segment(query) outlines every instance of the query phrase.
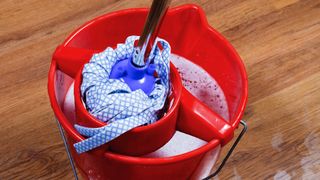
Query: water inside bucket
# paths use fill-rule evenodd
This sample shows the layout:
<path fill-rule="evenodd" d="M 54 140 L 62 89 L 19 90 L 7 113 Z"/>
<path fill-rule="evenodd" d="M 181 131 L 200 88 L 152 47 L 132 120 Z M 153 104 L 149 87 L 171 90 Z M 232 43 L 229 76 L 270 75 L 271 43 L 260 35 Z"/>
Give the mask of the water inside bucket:
<path fill-rule="evenodd" d="M 193 95 L 201 101 L 203 102 L 215 112 L 225 119 L 225 120 L 229 120 L 229 112 L 227 102 L 223 91 L 219 85 L 213 77 L 209 75 L 206 71 L 196 64 L 189 60 L 181 56 L 175 54 L 171 54 L 171 61 L 179 71 L 182 81 L 183 86 Z"/>
<path fill-rule="evenodd" d="M 200 100 L 206 104 L 214 111 L 220 115 L 227 120 L 229 119 L 228 107 L 224 93 L 215 79 L 199 66 L 195 64 L 191 61 L 181 56 L 172 53 L 170 60 L 177 68 L 181 76 L 183 85 L 196 97 Z M 161 148 L 154 152 L 146 155 L 143 157 L 168 157 L 186 153 L 190 151 L 194 150 L 206 144 L 207 142 L 197 138 L 181 132 L 177 131 L 171 140 Z M 75 122 L 74 107 L 73 84 L 71 84 L 69 89 L 65 97 L 64 106 L 64 111 L 69 120 L 74 123 Z M 173 99 L 168 102 L 169 108 L 173 101 Z"/>

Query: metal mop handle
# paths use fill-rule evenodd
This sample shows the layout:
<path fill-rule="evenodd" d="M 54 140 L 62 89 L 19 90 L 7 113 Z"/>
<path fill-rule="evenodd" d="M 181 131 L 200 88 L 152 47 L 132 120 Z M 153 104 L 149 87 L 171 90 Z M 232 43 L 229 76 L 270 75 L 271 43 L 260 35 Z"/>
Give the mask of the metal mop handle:
<path fill-rule="evenodd" d="M 133 64 L 139 67 L 141 67 L 147 64 L 148 58 L 149 55 L 155 40 L 158 34 L 163 18 L 164 14 L 166 14 L 167 11 L 171 0 L 153 0 L 153 1 L 152 5 L 148 14 L 147 20 L 144 26 L 143 32 L 140 37 L 137 47 L 135 47 L 135 51 L 133 57 Z"/>

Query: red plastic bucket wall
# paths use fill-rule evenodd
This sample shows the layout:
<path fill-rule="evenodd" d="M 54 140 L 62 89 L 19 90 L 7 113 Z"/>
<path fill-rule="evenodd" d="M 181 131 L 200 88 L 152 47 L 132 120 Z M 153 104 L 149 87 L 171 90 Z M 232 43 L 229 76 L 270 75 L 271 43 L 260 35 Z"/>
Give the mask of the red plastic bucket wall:
<path fill-rule="evenodd" d="M 209 26 L 203 12 L 199 7 L 192 5 L 185 5 L 170 10 L 165 19 L 160 33 L 160 37 L 166 39 L 170 44 L 172 48 L 172 52 L 188 59 L 199 65 L 209 73 L 218 82 L 225 94 L 229 108 L 230 120 L 233 127 L 237 127 L 244 110 L 247 99 L 247 78 L 244 67 L 238 55 L 229 43 L 218 33 Z M 65 117 L 61 110 L 62 104 L 61 96 L 66 95 L 56 85 L 60 83 L 58 69 L 54 59 L 53 58 L 49 74 L 48 88 L 51 104 L 56 116 L 66 132 L 73 156 L 79 169 L 84 176 L 89 178 L 106 179 L 186 179 L 192 177 L 196 170 L 200 168 L 199 164 L 205 155 L 218 147 L 220 142 L 214 138 L 207 144 L 193 151 L 181 155 L 164 158 L 147 158 L 126 156 L 100 150 L 95 150 L 78 155 L 73 148 L 74 143 L 84 139 L 73 127 L 73 123 Z M 147 14 L 147 9 L 130 9 L 116 12 L 99 17 L 91 21 L 73 33 L 63 44 L 65 46 L 89 49 L 102 50 L 110 46 L 114 47 L 118 42 L 124 42 L 127 36 L 134 35 L 139 35 L 142 30 Z"/>

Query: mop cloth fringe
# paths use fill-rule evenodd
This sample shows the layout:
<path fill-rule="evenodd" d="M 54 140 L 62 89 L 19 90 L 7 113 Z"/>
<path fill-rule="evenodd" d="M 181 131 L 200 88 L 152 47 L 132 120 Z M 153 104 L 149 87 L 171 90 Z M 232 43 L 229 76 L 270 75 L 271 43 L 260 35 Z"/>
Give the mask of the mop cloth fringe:
<path fill-rule="evenodd" d="M 75 149 L 79 154 L 90 150 L 100 146 L 116 138 L 122 134 L 136 127 L 153 123 L 159 119 L 159 111 L 163 109 L 167 97 L 169 92 L 169 67 L 170 47 L 169 43 L 162 39 L 158 38 L 149 57 L 156 66 L 157 77 L 153 91 L 148 96 L 140 89 L 133 91 L 130 88 L 122 79 L 109 79 L 112 68 L 117 62 L 125 59 L 132 58 L 134 50 L 134 42 L 140 38 L 137 36 L 131 36 L 126 39 L 125 44 L 118 44 L 116 49 L 108 48 L 104 51 L 94 55 L 84 67 L 82 73 L 81 96 L 86 108 L 89 113 L 99 120 L 108 123 L 104 127 L 92 128 L 81 126 L 76 124 L 75 127 L 78 132 L 88 138 L 80 142 L 74 144 Z M 158 42 L 162 46 L 162 50 L 157 46 Z"/>

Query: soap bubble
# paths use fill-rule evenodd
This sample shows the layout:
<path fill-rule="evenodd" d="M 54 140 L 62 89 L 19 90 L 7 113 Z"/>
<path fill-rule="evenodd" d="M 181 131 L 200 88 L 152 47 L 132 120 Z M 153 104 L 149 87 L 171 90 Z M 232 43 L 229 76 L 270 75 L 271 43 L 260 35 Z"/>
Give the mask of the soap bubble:
<path fill-rule="evenodd" d="M 178 70 L 182 79 L 182 83 L 187 90 L 197 98 L 226 120 L 229 120 L 229 114 L 228 107 L 225 96 L 222 90 L 219 85 L 213 77 L 209 75 L 206 71 L 199 66 L 179 55 L 171 54 L 170 60 L 175 66 Z"/>

